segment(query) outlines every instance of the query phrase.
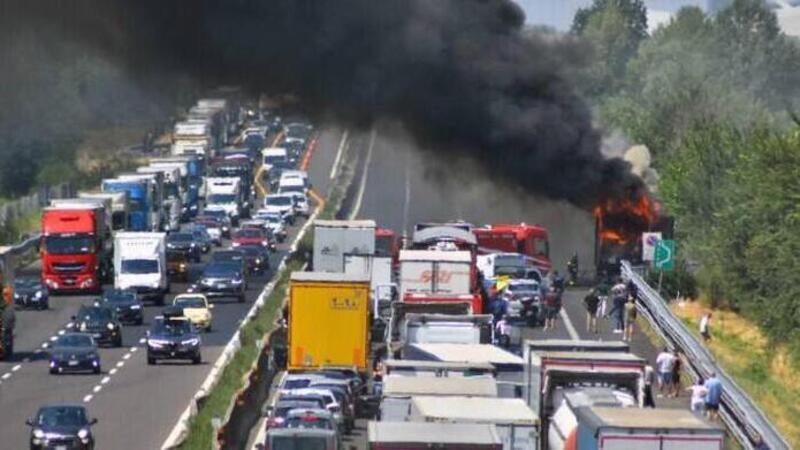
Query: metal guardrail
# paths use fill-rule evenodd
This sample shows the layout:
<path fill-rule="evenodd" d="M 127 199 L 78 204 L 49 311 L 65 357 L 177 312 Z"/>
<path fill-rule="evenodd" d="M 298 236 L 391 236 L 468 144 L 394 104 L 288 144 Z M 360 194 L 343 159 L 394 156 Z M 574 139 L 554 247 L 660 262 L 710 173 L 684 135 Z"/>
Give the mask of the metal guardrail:
<path fill-rule="evenodd" d="M 723 385 L 723 392 L 720 411 L 721 416 L 729 430 L 743 447 L 748 450 L 754 450 L 759 437 L 766 443 L 771 450 L 788 450 L 792 448 L 763 412 L 723 369 L 716 364 L 713 356 L 680 319 L 674 315 L 658 292 L 646 283 L 634 267 L 628 261 L 622 261 L 622 276 L 636 284 L 639 308 L 653 327 L 669 346 L 683 352 L 695 377 L 701 376 L 706 379 L 712 372 L 717 374 Z"/>

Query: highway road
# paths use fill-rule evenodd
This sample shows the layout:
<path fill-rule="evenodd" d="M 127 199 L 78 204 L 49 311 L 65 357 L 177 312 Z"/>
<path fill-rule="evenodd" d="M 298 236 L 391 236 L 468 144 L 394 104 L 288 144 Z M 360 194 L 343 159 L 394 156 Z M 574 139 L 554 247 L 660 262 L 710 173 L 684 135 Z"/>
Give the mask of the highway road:
<path fill-rule="evenodd" d="M 520 191 L 493 184 L 492 180 L 501 179 L 502 174 L 478 174 L 468 162 L 436 160 L 427 153 L 418 151 L 403 134 L 389 127 L 377 133 L 366 170 L 364 195 L 357 213 L 358 218 L 375 219 L 380 226 L 412 233 L 415 223 L 460 220 L 480 225 L 490 223 L 539 223 L 549 230 L 551 256 L 555 269 L 566 274 L 566 263 L 575 251 L 581 261 L 588 266 L 593 261 L 594 241 L 594 221 L 590 214 L 567 204 L 533 196 Z M 621 340 L 623 335 L 613 333 L 611 319 L 599 319 L 599 334 L 588 333 L 582 299 L 587 293 L 582 289 L 571 289 L 564 294 L 563 311 L 553 330 L 544 331 L 541 327 L 520 329 L 524 339 L 582 339 Z M 646 336 L 637 329 L 633 340 L 630 345 L 632 352 L 647 359 L 654 365 L 658 351 Z M 657 406 L 687 407 L 689 399 L 668 399 L 656 398 Z"/>
<path fill-rule="evenodd" d="M 190 400 L 205 379 L 210 369 L 273 273 L 269 271 L 266 275 L 249 278 L 246 302 L 238 303 L 233 299 L 215 300 L 213 331 L 203 335 L 203 363 L 197 366 L 168 362 L 153 366 L 147 366 L 143 339 L 152 319 L 159 314 L 160 307 L 146 305 L 144 325 L 123 327 L 123 348 L 103 348 L 100 352 L 103 369 L 102 375 L 50 375 L 48 371 L 48 355 L 46 344 L 64 329 L 81 304 L 92 303 L 92 296 L 65 296 L 51 297 L 49 311 L 19 311 L 16 336 L 16 353 L 12 360 L 0 362 L 0 434 L 3 448 L 14 449 L 27 448 L 29 428 L 23 423 L 43 404 L 58 402 L 86 403 L 91 415 L 100 419 L 94 430 L 99 449 L 153 450 L 160 447 Z M 330 181 L 329 173 L 342 139 L 341 130 L 329 129 L 320 131 L 310 170 L 310 180 L 319 192 L 327 192 Z M 289 239 L 271 256 L 271 267 L 276 268 L 302 224 L 302 220 L 292 227 Z M 187 284 L 172 283 L 172 295 L 184 292 Z M 199 276 L 202 265 L 192 265 L 191 280 Z M 38 266 L 25 269 L 37 274 Z"/>

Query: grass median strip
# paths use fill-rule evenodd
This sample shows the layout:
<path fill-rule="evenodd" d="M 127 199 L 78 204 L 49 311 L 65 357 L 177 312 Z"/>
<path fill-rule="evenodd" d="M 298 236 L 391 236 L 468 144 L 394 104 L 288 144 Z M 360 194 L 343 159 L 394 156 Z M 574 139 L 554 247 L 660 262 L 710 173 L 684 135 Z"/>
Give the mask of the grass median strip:
<path fill-rule="evenodd" d="M 289 277 L 292 271 L 300 270 L 305 262 L 300 258 L 290 258 L 287 262 L 285 271 L 280 274 L 272 292 L 267 298 L 264 306 L 256 315 L 253 320 L 243 327 L 241 331 L 241 346 L 236 352 L 230 363 L 225 367 L 218 383 L 212 390 L 196 416 L 190 421 L 189 432 L 187 438 L 180 448 L 188 450 L 208 450 L 210 445 L 214 438 L 214 430 L 212 424 L 212 418 L 223 418 L 233 396 L 245 385 L 245 378 L 262 349 L 259 344 L 261 338 L 273 328 L 282 300 L 287 293 Z"/>

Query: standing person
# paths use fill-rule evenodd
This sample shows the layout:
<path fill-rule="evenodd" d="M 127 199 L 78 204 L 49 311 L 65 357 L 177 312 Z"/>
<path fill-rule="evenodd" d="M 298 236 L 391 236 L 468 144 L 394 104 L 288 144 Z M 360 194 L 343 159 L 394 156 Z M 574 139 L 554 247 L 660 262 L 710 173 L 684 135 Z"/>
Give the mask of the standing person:
<path fill-rule="evenodd" d="M 558 271 L 554 271 L 553 274 L 553 285 L 559 293 L 563 292 L 565 289 L 565 281 L 564 277 L 560 275 Z"/>
<path fill-rule="evenodd" d="M 587 332 L 598 334 L 597 321 L 597 314 L 600 302 L 600 299 L 595 288 L 592 288 L 584 299 L 584 303 L 587 314 Z"/>
<path fill-rule="evenodd" d="M 705 408 L 707 390 L 704 384 L 704 380 L 702 377 L 698 377 L 697 382 L 686 390 L 691 392 L 690 409 L 694 412 L 703 412 Z"/>
<path fill-rule="evenodd" d="M 555 327 L 555 322 L 560 305 L 560 295 L 557 291 L 557 289 L 554 285 L 546 295 L 544 300 L 545 304 L 545 330 L 552 329 Z"/>
<path fill-rule="evenodd" d="M 506 348 L 510 347 L 510 342 L 511 326 L 508 320 L 508 316 L 504 315 L 496 324 L 496 330 L 498 342 L 501 347 Z"/>
<path fill-rule="evenodd" d="M 703 338 L 706 343 L 711 339 L 710 330 L 710 323 L 713 313 L 709 312 L 702 316 L 700 323 L 699 328 L 700 333 Z"/>
<path fill-rule="evenodd" d="M 680 358 L 680 354 L 676 349 L 673 353 L 674 360 L 672 372 L 672 397 L 678 397 L 679 393 L 681 389 L 681 383 L 682 359 Z"/>
<path fill-rule="evenodd" d="M 637 316 L 637 310 L 635 301 L 635 297 L 629 297 L 627 302 L 624 307 L 625 319 L 625 330 L 623 340 L 630 342 L 632 338 L 634 330 L 634 324 L 636 320 Z"/>
<path fill-rule="evenodd" d="M 654 368 L 649 364 L 645 366 L 644 373 L 644 387 L 643 406 L 646 407 L 655 408 L 655 405 L 653 391 L 653 385 L 655 384 L 655 380 L 656 376 Z"/>
<path fill-rule="evenodd" d="M 722 384 L 715 372 L 712 372 L 710 377 L 705 381 L 704 385 L 707 391 L 705 405 L 707 415 L 708 419 L 716 421 L 719 417 L 719 409 L 722 393 Z"/>
<path fill-rule="evenodd" d="M 623 321 L 624 315 L 624 309 L 626 301 L 625 289 L 624 285 L 620 285 L 618 284 L 613 287 L 611 291 L 612 299 L 612 307 L 607 315 L 614 318 L 615 324 L 614 333 L 622 333 L 624 325 Z"/>
<path fill-rule="evenodd" d="M 665 347 L 659 355 L 657 356 L 656 363 L 659 379 L 659 390 L 662 397 L 666 391 L 667 395 L 672 386 L 672 379 L 674 360 L 674 356 L 670 353 L 666 347 Z"/>

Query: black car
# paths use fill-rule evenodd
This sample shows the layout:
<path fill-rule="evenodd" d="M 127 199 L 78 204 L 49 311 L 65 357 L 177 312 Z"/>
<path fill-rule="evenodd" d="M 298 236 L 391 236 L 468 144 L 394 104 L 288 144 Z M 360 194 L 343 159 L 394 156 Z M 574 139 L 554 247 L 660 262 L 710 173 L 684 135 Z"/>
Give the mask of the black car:
<path fill-rule="evenodd" d="M 231 220 L 227 213 L 222 209 L 211 209 L 205 210 L 201 214 L 197 219 L 209 220 L 208 219 L 217 221 L 223 237 L 230 238 L 232 226 Z"/>
<path fill-rule="evenodd" d="M 143 321 L 143 304 L 134 290 L 121 290 L 115 289 L 105 291 L 101 299 L 100 303 L 113 309 L 116 313 L 119 320 L 124 323 L 131 323 L 137 325 L 142 325 Z"/>
<path fill-rule="evenodd" d="M 76 331 L 84 332 L 89 334 L 100 343 L 107 344 L 117 347 L 122 347 L 122 325 L 114 309 L 106 305 L 97 304 L 92 306 L 81 306 L 76 316 L 72 316 L 72 329 Z"/>
<path fill-rule="evenodd" d="M 196 242 L 193 234 L 189 232 L 173 232 L 168 234 L 166 240 L 166 248 L 168 252 L 177 252 L 186 254 L 189 259 L 194 262 L 200 262 L 202 249 Z"/>
<path fill-rule="evenodd" d="M 46 286 L 41 282 L 41 278 L 37 277 L 17 277 L 14 281 L 14 301 L 17 306 L 24 307 L 31 307 L 41 310 L 49 309 L 49 292 Z"/>
<path fill-rule="evenodd" d="M 58 449 L 71 450 L 94 450 L 95 443 L 91 427 L 97 423 L 97 419 L 89 419 L 86 409 L 81 405 L 61 404 L 42 406 L 33 418 L 26 420 L 26 424 L 31 427 L 30 444 L 30 450 Z"/>
<path fill-rule="evenodd" d="M 188 318 L 180 316 L 167 315 L 156 317 L 151 328 L 147 333 L 147 360 L 149 365 L 153 365 L 159 360 L 189 360 L 194 364 L 198 364 L 202 361 L 201 352 L 201 339 L 199 333 L 191 324 Z"/>
<path fill-rule="evenodd" d="M 203 292 L 209 297 L 236 297 L 240 303 L 245 301 L 246 283 L 243 267 L 243 262 L 229 261 L 230 262 L 212 261 L 206 266 L 198 283 L 189 290 L 192 292 Z"/>
<path fill-rule="evenodd" d="M 206 229 L 205 226 L 198 224 L 192 224 L 189 229 L 193 236 L 194 241 L 200 248 L 202 253 L 208 253 L 212 246 L 213 242 Z"/>
<path fill-rule="evenodd" d="M 210 262 L 234 263 L 239 265 L 242 271 L 246 270 L 245 254 L 237 248 L 238 249 L 219 250 L 212 253 Z"/>
<path fill-rule="evenodd" d="M 237 250 L 243 254 L 248 272 L 252 274 L 263 274 L 270 268 L 269 257 L 269 251 L 262 246 L 256 245 L 244 245 L 238 247 Z"/>
<path fill-rule="evenodd" d="M 92 372 L 98 375 L 101 371 L 101 365 L 100 358 L 96 342 L 90 334 L 86 333 L 66 333 L 58 337 L 51 348 L 49 368 L 51 374 L 58 374 L 66 372 Z"/>

